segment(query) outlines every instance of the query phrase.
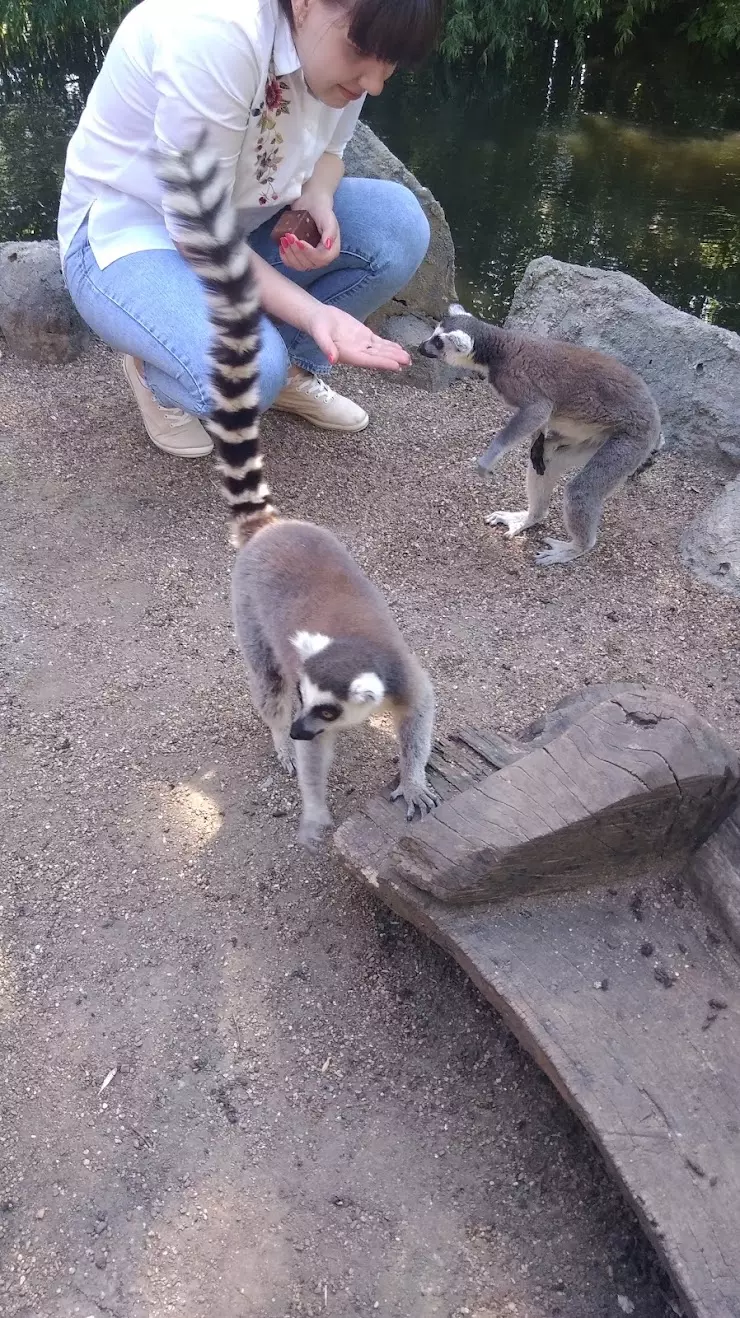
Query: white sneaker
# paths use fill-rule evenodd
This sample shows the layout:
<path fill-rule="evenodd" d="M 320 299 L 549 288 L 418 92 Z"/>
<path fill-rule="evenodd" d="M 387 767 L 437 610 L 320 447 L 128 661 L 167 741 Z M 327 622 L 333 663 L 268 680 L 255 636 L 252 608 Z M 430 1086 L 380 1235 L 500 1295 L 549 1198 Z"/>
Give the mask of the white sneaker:
<path fill-rule="evenodd" d="M 321 377 L 301 372 L 290 375 L 288 382 L 272 405 L 274 409 L 294 414 L 322 429 L 356 432 L 366 429 L 370 419 L 364 409 L 349 399 L 334 392 Z"/>
<path fill-rule="evenodd" d="M 161 450 L 171 455 L 190 458 L 205 456 L 212 452 L 213 444 L 200 422 L 179 408 L 162 406 L 157 401 L 141 377 L 132 356 L 126 355 L 123 359 L 123 371 L 139 407 L 146 430 L 153 443 Z"/>

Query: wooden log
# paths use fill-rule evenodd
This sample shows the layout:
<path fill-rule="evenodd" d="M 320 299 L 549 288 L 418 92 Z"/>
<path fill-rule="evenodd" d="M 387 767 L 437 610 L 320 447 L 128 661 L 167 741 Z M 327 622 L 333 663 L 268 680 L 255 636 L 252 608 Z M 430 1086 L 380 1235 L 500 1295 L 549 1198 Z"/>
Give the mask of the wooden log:
<path fill-rule="evenodd" d="M 585 707 L 574 704 L 568 724 L 524 755 L 520 747 L 508 751 L 510 759 L 499 772 L 484 775 L 441 805 L 432 815 L 403 829 L 387 862 L 401 878 L 443 901 L 461 903 L 507 899 L 537 891 L 561 891 L 592 882 L 597 873 L 605 883 L 627 878 L 649 858 L 662 859 L 697 848 L 733 809 L 740 793 L 740 762 L 734 749 L 681 698 L 659 690 L 635 686 Z M 480 753 L 486 744 L 485 734 L 466 742 Z"/>
<path fill-rule="evenodd" d="M 542 895 L 526 903 L 446 904 L 402 881 L 385 862 L 392 841 L 384 831 L 375 834 L 376 849 L 368 865 L 367 839 L 374 829 L 356 815 L 337 830 L 337 847 L 352 870 L 361 876 L 387 905 L 450 953 L 498 1012 L 584 1124 L 622 1188 L 672 1278 L 688 1318 L 740 1318 L 740 982 L 739 961 L 675 875 L 657 882 L 650 869 L 635 875 L 633 887 L 607 890 L 598 884 L 575 895 Z"/>
<path fill-rule="evenodd" d="M 334 845 L 347 863 L 389 906 L 450 952 L 497 1010 L 583 1122 L 620 1183 L 672 1277 L 688 1318 L 740 1318 L 740 962 L 683 882 L 691 860 L 700 893 L 719 874 L 740 894 L 740 808 L 691 856 L 693 826 L 703 832 L 730 807 L 737 785 L 737 758 L 686 703 L 645 687 L 580 693 L 532 730 L 529 749 L 494 776 L 485 733 L 468 738 L 464 770 L 460 765 L 458 740 L 442 744 L 431 775 L 445 802 L 436 815 L 454 807 L 467 820 L 465 798 L 474 798 L 474 828 L 481 828 L 481 807 L 499 804 L 492 786 L 576 729 L 566 749 L 558 748 L 539 784 L 538 819 L 592 847 L 594 857 L 607 856 L 589 875 L 575 847 L 560 856 L 579 868 L 577 894 L 532 893 L 542 882 L 511 884 L 509 901 L 444 902 L 406 880 L 397 863 L 404 843 L 413 832 L 421 838 L 434 819 L 408 826 L 401 806 L 378 797 L 337 829 Z M 593 797 L 603 802 L 612 784 L 634 774 L 637 803 L 652 802 L 630 838 L 619 809 L 602 808 L 596 833 L 590 833 L 568 774 L 580 761 L 593 766 Z M 510 830 L 533 827 L 514 813 L 510 795 L 500 816 Z M 630 886 L 604 884 L 610 868 L 632 875 Z M 607 850 L 622 838 L 623 853 L 618 864 Z M 650 852 L 642 866 L 632 850 L 638 843 Z M 596 733 L 605 759 L 592 761 Z M 543 849 L 537 837 L 524 845 Z"/>
<path fill-rule="evenodd" d="M 693 857 L 690 874 L 694 888 L 700 897 L 705 908 L 719 921 L 736 948 L 740 951 L 740 806 L 704 844 Z"/>

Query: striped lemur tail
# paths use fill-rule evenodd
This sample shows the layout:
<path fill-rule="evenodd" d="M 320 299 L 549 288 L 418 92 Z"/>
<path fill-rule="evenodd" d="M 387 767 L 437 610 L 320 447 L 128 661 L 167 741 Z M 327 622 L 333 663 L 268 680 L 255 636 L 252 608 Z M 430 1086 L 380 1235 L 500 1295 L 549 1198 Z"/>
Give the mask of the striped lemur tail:
<path fill-rule="evenodd" d="M 213 336 L 209 354 L 213 409 L 201 422 L 214 443 L 223 492 L 231 511 L 231 543 L 237 548 L 277 515 L 263 471 L 259 440 L 259 391 L 258 368 L 260 305 L 248 244 L 238 232 L 235 213 L 215 154 L 208 148 L 205 131 L 191 150 L 159 155 L 158 173 L 165 190 L 167 207 L 177 224 L 177 246 L 198 277 L 205 292 Z"/>

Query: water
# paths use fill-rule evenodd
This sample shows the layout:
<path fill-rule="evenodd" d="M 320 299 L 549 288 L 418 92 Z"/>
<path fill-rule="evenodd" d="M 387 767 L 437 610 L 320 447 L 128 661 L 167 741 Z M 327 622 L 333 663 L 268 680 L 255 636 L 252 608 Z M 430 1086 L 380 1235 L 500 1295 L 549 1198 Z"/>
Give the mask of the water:
<path fill-rule="evenodd" d="M 466 74 L 433 67 L 417 75 L 394 78 L 381 98 L 369 103 L 364 117 L 439 199 L 447 214 L 457 251 L 461 297 L 481 315 L 501 319 L 529 259 L 547 253 L 566 261 L 624 269 L 677 307 L 740 332 L 740 97 L 730 67 L 701 58 L 697 50 L 656 37 L 652 45 L 645 40 L 621 57 L 593 50 L 582 65 L 557 42 L 520 60 L 511 72 L 496 66 Z M 88 49 L 71 48 L 9 72 L 0 66 L 0 239 L 52 237 L 65 148 L 100 60 L 100 44 L 91 39 Z"/>

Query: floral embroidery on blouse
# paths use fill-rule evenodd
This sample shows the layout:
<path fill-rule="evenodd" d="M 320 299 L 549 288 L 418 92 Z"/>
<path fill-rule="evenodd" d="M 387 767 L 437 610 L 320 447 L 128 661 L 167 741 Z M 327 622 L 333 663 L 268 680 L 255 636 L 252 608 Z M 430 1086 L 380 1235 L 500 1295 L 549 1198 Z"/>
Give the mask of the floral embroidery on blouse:
<path fill-rule="evenodd" d="M 284 158 L 281 150 L 284 140 L 278 128 L 279 117 L 290 112 L 289 100 L 286 94 L 289 90 L 287 82 L 277 77 L 271 64 L 262 102 L 253 112 L 254 116 L 259 119 L 259 134 L 256 147 L 256 163 L 255 176 L 262 189 L 259 198 L 259 205 L 264 206 L 269 202 L 278 200 L 278 195 L 274 187 L 274 180 L 278 169 Z"/>

